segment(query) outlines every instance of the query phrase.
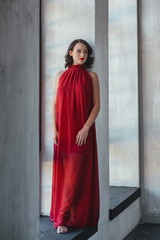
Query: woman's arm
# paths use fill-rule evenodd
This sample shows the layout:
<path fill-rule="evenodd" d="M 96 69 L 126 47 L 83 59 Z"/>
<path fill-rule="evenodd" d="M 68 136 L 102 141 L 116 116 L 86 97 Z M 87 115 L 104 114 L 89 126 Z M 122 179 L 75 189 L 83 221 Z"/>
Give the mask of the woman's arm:
<path fill-rule="evenodd" d="M 99 112 L 100 108 L 100 93 L 99 82 L 97 74 L 93 72 L 89 72 L 90 75 L 92 79 L 93 89 L 93 107 L 89 116 L 86 122 L 83 127 L 78 133 L 76 137 L 76 144 L 81 145 L 86 143 L 87 138 L 89 130 L 93 123 L 94 123 L 97 116 Z"/>
<path fill-rule="evenodd" d="M 54 94 L 53 98 L 52 111 L 52 118 L 53 134 L 53 139 L 55 144 L 58 144 L 58 131 L 56 125 L 56 110 L 55 112 L 56 106 L 56 102 L 57 90 L 60 76 L 62 75 L 64 71 L 61 71 L 57 73 L 55 78 L 54 85 Z"/>

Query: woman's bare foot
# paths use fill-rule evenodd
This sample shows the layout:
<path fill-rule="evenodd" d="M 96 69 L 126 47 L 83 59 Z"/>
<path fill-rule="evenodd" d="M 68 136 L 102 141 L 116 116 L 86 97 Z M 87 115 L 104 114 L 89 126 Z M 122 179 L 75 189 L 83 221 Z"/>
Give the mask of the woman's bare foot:
<path fill-rule="evenodd" d="M 57 233 L 62 234 L 60 233 L 64 234 L 62 233 L 67 233 L 68 232 L 68 228 L 65 226 L 59 226 L 57 229 Z"/>

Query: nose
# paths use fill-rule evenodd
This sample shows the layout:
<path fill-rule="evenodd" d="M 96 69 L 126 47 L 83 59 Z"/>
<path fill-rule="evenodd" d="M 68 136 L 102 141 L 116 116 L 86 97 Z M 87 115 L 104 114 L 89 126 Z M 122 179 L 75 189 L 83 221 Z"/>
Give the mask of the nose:
<path fill-rule="evenodd" d="M 84 55 L 84 54 L 85 53 L 81 52 L 81 56 L 83 59 Z"/>

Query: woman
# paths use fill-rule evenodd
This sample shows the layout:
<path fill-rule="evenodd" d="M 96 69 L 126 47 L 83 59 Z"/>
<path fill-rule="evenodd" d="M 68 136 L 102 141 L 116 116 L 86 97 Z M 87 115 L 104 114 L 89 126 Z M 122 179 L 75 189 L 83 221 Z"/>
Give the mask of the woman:
<path fill-rule="evenodd" d="M 94 123 L 100 108 L 99 83 L 97 74 L 87 69 L 92 67 L 93 57 L 91 57 L 92 49 L 88 43 L 80 38 L 71 43 L 65 56 L 65 68 L 68 67 L 66 71 L 61 71 L 57 74 L 56 79 L 54 99 L 53 105 L 54 159 L 53 175 L 52 194 L 50 218 L 53 221 L 58 233 L 66 233 L 69 227 L 84 228 L 82 227 L 89 226 L 96 227 L 99 219 L 99 195 L 98 172 L 98 163 L 95 125 Z"/>

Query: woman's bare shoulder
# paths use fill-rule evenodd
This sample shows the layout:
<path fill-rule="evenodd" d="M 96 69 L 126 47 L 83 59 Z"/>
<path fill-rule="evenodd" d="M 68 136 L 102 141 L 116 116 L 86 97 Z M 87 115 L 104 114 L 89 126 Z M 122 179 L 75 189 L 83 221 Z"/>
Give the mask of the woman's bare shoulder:
<path fill-rule="evenodd" d="M 98 77 L 96 73 L 90 70 L 88 70 L 89 75 L 90 75 L 93 80 L 96 79 L 98 79 Z"/>
<path fill-rule="evenodd" d="M 60 70 L 62 71 L 57 72 L 56 77 L 56 79 L 59 79 L 64 72 L 66 71 L 64 70 Z"/>
<path fill-rule="evenodd" d="M 57 74 L 55 76 L 55 80 L 54 81 L 56 86 L 58 86 L 59 80 L 61 76 L 65 71 L 66 70 L 64 70 L 57 72 Z"/>

